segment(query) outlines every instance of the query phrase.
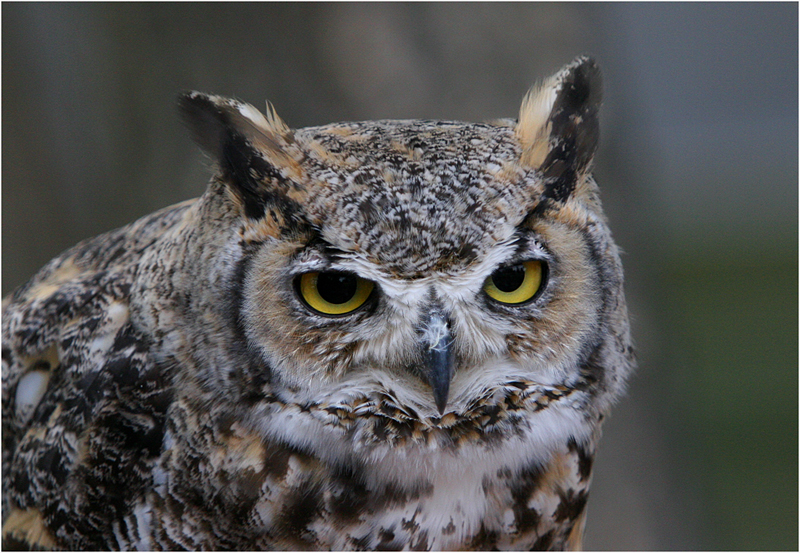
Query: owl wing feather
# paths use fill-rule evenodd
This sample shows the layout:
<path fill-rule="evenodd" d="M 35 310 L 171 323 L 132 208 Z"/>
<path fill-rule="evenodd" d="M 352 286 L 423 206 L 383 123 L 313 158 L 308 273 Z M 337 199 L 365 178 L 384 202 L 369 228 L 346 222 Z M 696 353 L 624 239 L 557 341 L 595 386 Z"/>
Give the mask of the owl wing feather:
<path fill-rule="evenodd" d="M 119 548 L 139 538 L 127 530 L 124 520 L 148 488 L 153 465 L 161 449 L 164 422 L 170 401 L 169 371 L 154 360 L 149 348 L 150 338 L 131 322 L 130 290 L 136 274 L 138 257 L 167 229 L 179 222 L 189 203 L 183 203 L 147 217 L 128 226 L 83 242 L 50 262 L 29 283 L 4 301 L 3 334 L 3 477 L 4 497 L 3 546 L 45 548 L 68 543 L 70 547 L 97 549 Z"/>

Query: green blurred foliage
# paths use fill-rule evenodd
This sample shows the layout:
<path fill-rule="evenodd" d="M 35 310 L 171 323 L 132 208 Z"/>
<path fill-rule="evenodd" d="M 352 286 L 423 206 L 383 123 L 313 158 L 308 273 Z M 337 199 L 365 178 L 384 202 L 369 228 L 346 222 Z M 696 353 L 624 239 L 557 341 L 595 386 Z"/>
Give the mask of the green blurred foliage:
<path fill-rule="evenodd" d="M 703 548 L 729 550 L 796 550 L 798 542 L 798 336 L 797 255 L 789 250 L 785 256 L 769 251 L 758 257 L 717 257 L 665 260 L 663 281 L 668 288 L 663 306 L 671 323 L 668 381 L 676 404 L 659 407 L 681 417 L 676 443 L 689 457 L 684 469 L 693 473 L 693 481 L 699 483 L 709 530 L 703 537 Z"/>

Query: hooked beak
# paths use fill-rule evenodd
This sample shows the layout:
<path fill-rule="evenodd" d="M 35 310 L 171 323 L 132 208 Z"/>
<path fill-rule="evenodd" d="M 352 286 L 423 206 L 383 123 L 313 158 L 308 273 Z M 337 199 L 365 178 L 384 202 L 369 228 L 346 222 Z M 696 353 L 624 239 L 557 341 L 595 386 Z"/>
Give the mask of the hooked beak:
<path fill-rule="evenodd" d="M 444 414 L 448 398 L 450 382 L 452 376 L 453 366 L 452 337 L 449 322 L 441 313 L 434 311 L 431 315 L 424 331 L 422 341 L 426 367 L 426 378 L 432 389 L 436 406 L 440 414 Z"/>

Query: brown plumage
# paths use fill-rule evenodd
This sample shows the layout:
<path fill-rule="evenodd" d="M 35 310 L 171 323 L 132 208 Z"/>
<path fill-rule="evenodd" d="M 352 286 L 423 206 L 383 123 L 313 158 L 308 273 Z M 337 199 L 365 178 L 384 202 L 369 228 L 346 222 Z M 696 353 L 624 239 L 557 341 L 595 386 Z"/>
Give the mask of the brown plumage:
<path fill-rule="evenodd" d="M 573 549 L 580 546 L 593 459 L 602 419 L 620 392 L 633 363 L 618 254 L 603 216 L 591 168 L 598 137 L 599 73 L 593 61 L 580 57 L 536 90 L 523 104 L 519 119 L 484 124 L 432 121 L 375 121 L 290 130 L 271 109 L 265 117 L 248 104 L 198 93 L 184 94 L 179 107 L 197 141 L 216 163 L 216 173 L 204 195 L 78 245 L 56 258 L 3 302 L 3 547 L 94 549 Z"/>

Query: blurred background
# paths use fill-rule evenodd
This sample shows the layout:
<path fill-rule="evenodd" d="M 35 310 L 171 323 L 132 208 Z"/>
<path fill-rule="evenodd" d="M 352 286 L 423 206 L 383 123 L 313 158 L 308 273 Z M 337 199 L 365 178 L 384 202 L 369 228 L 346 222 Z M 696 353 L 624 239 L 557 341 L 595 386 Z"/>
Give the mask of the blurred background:
<path fill-rule="evenodd" d="M 585 545 L 589 549 L 798 549 L 798 3 L 415 4 L 130 4 L 2 3 L 2 294 L 7 295 L 53 256 L 82 239 L 122 225 L 156 209 L 203 193 L 209 165 L 176 118 L 174 103 L 179 91 L 194 89 L 237 97 L 261 107 L 268 98 L 291 127 L 376 118 L 432 118 L 476 121 L 515 116 L 526 89 L 582 52 L 595 55 L 604 72 L 606 90 L 597 171 L 607 213 L 624 254 L 628 295 L 640 368 L 606 425 L 595 472 Z"/>

